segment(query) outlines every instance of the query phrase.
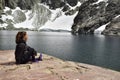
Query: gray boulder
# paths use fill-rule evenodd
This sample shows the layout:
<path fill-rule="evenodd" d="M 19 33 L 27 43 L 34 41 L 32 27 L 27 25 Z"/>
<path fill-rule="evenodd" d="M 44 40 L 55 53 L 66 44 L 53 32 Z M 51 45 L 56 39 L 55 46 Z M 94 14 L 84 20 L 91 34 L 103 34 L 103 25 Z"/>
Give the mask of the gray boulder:
<path fill-rule="evenodd" d="M 14 18 L 13 19 L 15 23 L 20 23 L 25 21 L 26 20 L 26 16 L 21 10 L 17 10 L 12 14 Z"/>

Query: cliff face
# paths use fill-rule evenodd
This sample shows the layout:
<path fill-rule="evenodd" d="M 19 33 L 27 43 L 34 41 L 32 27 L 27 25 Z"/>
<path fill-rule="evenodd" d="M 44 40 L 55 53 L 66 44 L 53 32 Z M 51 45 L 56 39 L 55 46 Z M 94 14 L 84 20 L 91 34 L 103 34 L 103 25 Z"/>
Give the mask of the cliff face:
<path fill-rule="evenodd" d="M 111 21 L 106 27 L 106 28 L 102 33 L 102 34 L 107 35 L 120 35 L 120 15 L 118 16 Z"/>
<path fill-rule="evenodd" d="M 66 5 L 66 3 L 70 5 L 70 6 L 74 6 L 77 5 L 77 4 L 79 0 L 41 0 L 42 3 L 45 3 L 50 6 L 51 9 L 54 9 L 62 7 Z"/>
<path fill-rule="evenodd" d="M 4 2 L 6 7 L 8 7 L 12 9 L 16 9 L 14 8 L 19 7 L 22 9 L 31 9 L 31 8 L 34 4 L 36 1 L 39 1 L 37 0 L 33 1 L 35 0 L 5 0 Z"/>
<path fill-rule="evenodd" d="M 74 6 L 77 5 L 78 1 L 80 1 L 83 2 L 84 0 L 5 0 L 5 1 L 3 0 L 4 1 L 5 6 L 9 7 L 8 7 L 13 9 L 17 7 L 20 7 L 21 9 L 31 9 L 31 8 L 37 1 L 38 3 L 44 3 L 47 4 L 50 7 L 50 9 L 56 9 L 56 8 L 59 8 L 62 7 L 66 5 L 66 3 L 69 4 L 70 6 Z M 2 1 L 2 0 L 1 1 Z"/>
<path fill-rule="evenodd" d="M 113 23 L 114 21 L 112 20 L 114 20 L 116 16 L 120 15 L 120 0 L 89 0 L 85 2 L 80 6 L 78 15 L 75 17 L 73 27 L 72 25 L 72 29 L 73 33 L 86 34 L 92 33 L 93 34 L 95 30 L 96 29 L 108 23 L 109 23 L 109 25 Z M 114 29 L 115 26 L 111 26 L 107 27 L 105 31 L 104 34 L 105 34 L 109 33 L 108 29 L 110 30 Z M 116 18 L 117 20 L 118 23 L 119 21 L 119 19 Z M 114 30 L 112 31 L 113 33 L 114 35 Z M 115 25 L 119 26 L 118 24 Z M 108 32 L 106 32 L 107 29 Z"/>

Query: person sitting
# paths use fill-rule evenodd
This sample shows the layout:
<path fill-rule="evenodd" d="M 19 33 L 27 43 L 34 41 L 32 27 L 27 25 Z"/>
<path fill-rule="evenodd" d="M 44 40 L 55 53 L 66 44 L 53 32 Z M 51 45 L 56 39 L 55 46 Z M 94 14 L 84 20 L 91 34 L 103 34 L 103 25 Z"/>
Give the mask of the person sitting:
<path fill-rule="evenodd" d="M 42 61 L 42 54 L 39 54 L 41 55 L 37 58 L 34 57 L 37 56 L 37 53 L 34 48 L 32 48 L 26 44 L 26 43 L 28 39 L 28 37 L 27 32 L 21 31 L 22 32 L 18 32 L 16 36 L 16 43 L 15 56 L 16 64 L 25 64 L 29 62 L 30 61 L 34 62 L 38 61 Z"/>

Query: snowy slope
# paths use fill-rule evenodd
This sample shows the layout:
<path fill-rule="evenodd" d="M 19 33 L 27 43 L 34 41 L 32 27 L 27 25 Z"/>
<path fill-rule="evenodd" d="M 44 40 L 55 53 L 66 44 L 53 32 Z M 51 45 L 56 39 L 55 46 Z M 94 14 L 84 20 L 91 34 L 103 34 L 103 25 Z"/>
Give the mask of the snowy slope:
<path fill-rule="evenodd" d="M 39 28 L 42 29 L 47 29 L 60 30 L 66 30 L 71 31 L 71 27 L 73 23 L 73 20 L 77 14 L 77 13 L 71 16 L 66 16 L 63 12 L 62 15 L 54 21 L 50 20 L 43 26 Z M 55 16 L 54 14 L 53 16 Z"/>
<path fill-rule="evenodd" d="M 37 29 L 39 30 L 44 29 L 62 30 L 66 30 L 71 31 L 71 27 L 73 23 L 73 21 L 76 15 L 77 15 L 77 11 L 74 15 L 70 16 L 68 15 L 67 17 L 65 14 L 62 10 L 62 8 L 58 8 L 55 10 L 50 10 L 48 6 L 41 4 L 38 3 L 38 5 L 34 7 L 34 10 L 21 10 L 18 6 L 17 8 L 13 10 L 7 7 L 4 10 L 5 13 L 9 11 L 11 11 L 11 14 L 7 14 L 2 16 L 2 20 L 6 23 L 0 25 L 0 27 L 6 27 L 8 25 L 7 22 L 8 18 L 9 19 L 13 21 L 11 23 L 15 26 L 13 27 L 20 28 L 23 27 L 21 28 Z M 72 9 L 75 9 L 76 7 L 81 5 L 81 4 L 79 1 L 78 4 L 76 6 L 72 7 L 70 5 L 68 6 Z M 25 20 L 20 20 L 23 18 L 20 18 L 21 14 L 23 14 L 24 12 L 25 18 L 24 16 Z M 15 20 L 20 19 L 17 21 Z M 40 24 L 42 23 L 43 25 Z M 39 8 L 41 9 L 38 9 Z"/>
<path fill-rule="evenodd" d="M 41 29 L 53 29 L 53 30 L 68 30 L 68 31 L 71 31 L 71 27 L 73 23 L 73 21 L 76 16 L 78 12 L 75 13 L 74 15 L 71 16 L 67 16 L 67 15 L 66 16 L 64 12 L 62 12 L 62 10 L 59 8 L 55 10 L 51 10 L 52 13 L 52 16 L 51 19 L 44 26 L 41 27 L 41 26 L 39 30 L 41 30 Z M 77 6 L 80 6 L 81 4 L 79 1 L 78 4 L 76 6 L 72 7 L 69 4 L 67 4 L 71 9 L 75 9 Z M 54 20 L 54 18 L 56 17 L 56 15 L 59 15 L 59 17 L 57 19 Z M 53 21 L 54 20 L 54 21 Z"/>

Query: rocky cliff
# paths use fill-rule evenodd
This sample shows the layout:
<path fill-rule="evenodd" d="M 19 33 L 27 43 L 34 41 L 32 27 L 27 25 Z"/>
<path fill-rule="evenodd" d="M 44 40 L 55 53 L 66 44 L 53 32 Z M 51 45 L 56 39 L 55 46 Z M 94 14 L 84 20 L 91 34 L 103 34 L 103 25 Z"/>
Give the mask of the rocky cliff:
<path fill-rule="evenodd" d="M 76 6 L 78 2 L 79 1 L 82 3 L 86 0 L 0 0 L 0 3 L 1 9 L 5 8 L 5 6 L 11 8 L 12 9 L 16 9 L 14 8 L 19 7 L 23 10 L 30 9 L 28 10 L 32 9 L 33 6 L 37 3 L 43 3 L 49 6 L 50 9 L 54 9 L 66 6 L 68 4 L 73 7 L 74 6 Z"/>
<path fill-rule="evenodd" d="M 102 33 L 105 34 L 119 34 L 119 30 L 120 28 L 119 23 L 120 19 L 116 18 L 116 17 L 120 15 L 120 0 L 90 0 L 86 1 L 80 6 L 78 15 L 75 17 L 73 27 L 72 25 L 72 29 L 73 33 L 86 34 L 93 34 L 95 30 L 103 25 L 107 24 L 108 22 L 108 24 L 104 32 Z"/>

